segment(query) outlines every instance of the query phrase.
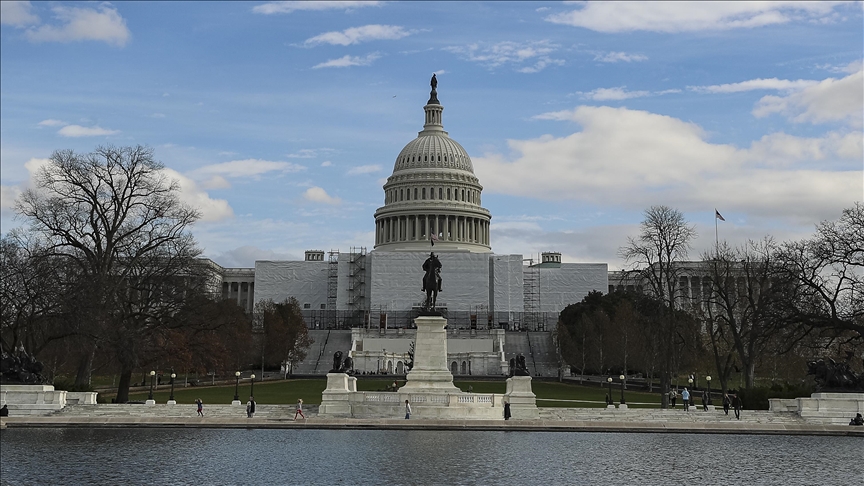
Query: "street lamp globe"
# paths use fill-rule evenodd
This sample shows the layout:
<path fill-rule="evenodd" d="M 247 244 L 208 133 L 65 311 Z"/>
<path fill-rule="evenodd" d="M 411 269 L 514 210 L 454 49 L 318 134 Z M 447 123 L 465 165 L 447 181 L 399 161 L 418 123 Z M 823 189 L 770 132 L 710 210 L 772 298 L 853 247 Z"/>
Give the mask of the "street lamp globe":
<path fill-rule="evenodd" d="M 623 374 L 619 376 L 619 378 L 622 382 L 625 378 L 625 377 Z"/>
<path fill-rule="evenodd" d="M 607 380 L 607 382 L 611 383 L 614 380 L 610 377 L 608 377 Z"/>
<path fill-rule="evenodd" d="M 173 373 L 169 376 L 173 379 L 177 378 L 176 377 L 176 374 L 174 373 Z"/>
<path fill-rule="evenodd" d="M 236 371 L 234 375 L 235 375 L 235 391 L 234 400 L 232 403 L 240 404 L 239 399 L 239 383 L 240 375 L 241 375 L 240 371 Z"/>
<path fill-rule="evenodd" d="M 153 393 L 155 378 L 156 372 L 152 370 L 151 370 L 149 374 L 151 378 L 151 382 L 150 389 L 147 402 L 149 404 L 155 404 L 155 402 L 153 402 Z"/>

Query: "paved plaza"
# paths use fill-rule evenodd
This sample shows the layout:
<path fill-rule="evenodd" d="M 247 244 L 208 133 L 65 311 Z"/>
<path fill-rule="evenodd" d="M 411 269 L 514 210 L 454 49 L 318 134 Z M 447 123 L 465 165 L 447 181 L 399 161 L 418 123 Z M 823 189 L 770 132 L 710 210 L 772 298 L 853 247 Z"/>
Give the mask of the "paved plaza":
<path fill-rule="evenodd" d="M 727 417 L 722 410 L 708 411 L 694 411 L 649 409 L 555 408 L 539 408 L 540 418 L 535 420 L 455 420 L 405 419 L 401 417 L 368 419 L 336 418 L 317 417 L 317 406 L 303 407 L 308 419 L 293 421 L 294 405 L 258 405 L 254 419 L 246 418 L 244 406 L 220 405 L 205 405 L 205 418 L 196 417 L 195 405 L 180 405 L 100 404 L 96 405 L 72 405 L 50 415 L 7 417 L 2 420 L 5 427 L 172 427 L 187 428 L 259 428 L 372 429 L 485 430 L 619 432 L 646 432 L 816 435 L 851 435 L 864 437 L 864 427 L 833 424 L 820 424 L 803 420 L 794 413 L 745 410 L 737 421 L 731 411 Z"/>

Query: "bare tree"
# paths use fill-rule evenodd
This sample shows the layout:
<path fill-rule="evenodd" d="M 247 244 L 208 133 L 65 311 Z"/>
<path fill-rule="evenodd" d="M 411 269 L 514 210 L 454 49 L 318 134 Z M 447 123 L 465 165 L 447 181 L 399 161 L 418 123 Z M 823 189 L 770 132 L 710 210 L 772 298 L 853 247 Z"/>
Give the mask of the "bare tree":
<path fill-rule="evenodd" d="M 768 350 L 780 326 L 773 313 L 784 291 L 784 286 L 775 279 L 774 262 L 777 246 L 773 239 L 767 237 L 760 241 L 750 241 L 735 250 L 726 245 L 720 246 L 714 254 L 703 254 L 703 268 L 710 277 L 711 286 L 704 298 L 705 311 L 709 319 L 709 328 L 712 339 L 724 339 L 730 343 L 744 370 L 745 388 L 753 388 L 756 368 L 760 357 Z M 722 384 L 723 377 L 721 360 L 718 354 L 715 358 Z M 715 351 L 719 349 L 719 343 L 714 344 Z"/>
<path fill-rule="evenodd" d="M 692 240 L 696 235 L 694 227 L 687 224 L 681 211 L 665 206 L 652 206 L 643 213 L 645 217 L 640 226 L 640 234 L 637 238 L 629 237 L 627 244 L 619 250 L 619 254 L 635 267 L 633 271 L 637 273 L 657 298 L 664 302 L 668 309 L 660 340 L 662 407 L 668 407 L 668 393 L 677 356 L 683 343 L 676 339 L 680 334 L 677 328 L 675 309 L 679 296 L 678 276 L 680 272 L 680 263 L 686 260 Z"/>
<path fill-rule="evenodd" d="M 193 261 L 200 254 L 188 229 L 199 217 L 198 212 L 179 201 L 179 183 L 168 178 L 150 148 L 107 146 L 84 155 L 68 150 L 56 151 L 36 175 L 35 187 L 24 192 L 15 203 L 16 212 L 28 223 L 27 231 L 39 238 L 48 256 L 62 260 L 76 268 L 80 278 L 77 283 L 79 304 L 71 317 L 81 334 L 89 337 L 92 348 L 80 365 L 76 384 L 89 380 L 90 363 L 97 347 L 103 352 L 113 353 L 119 362 L 121 371 L 117 400 L 125 398 L 133 369 L 141 362 L 142 354 L 155 330 L 175 311 L 174 306 L 161 299 L 182 289 L 183 296 L 197 271 Z"/>
<path fill-rule="evenodd" d="M 804 333 L 813 330 L 826 332 L 830 336 L 849 336 L 860 342 L 864 336 L 864 204 L 857 202 L 850 208 L 845 209 L 838 220 L 819 223 L 815 236 L 808 240 L 785 243 L 779 250 L 777 255 L 779 278 L 784 278 L 790 283 L 788 305 L 784 308 L 786 322 L 803 326 Z"/>

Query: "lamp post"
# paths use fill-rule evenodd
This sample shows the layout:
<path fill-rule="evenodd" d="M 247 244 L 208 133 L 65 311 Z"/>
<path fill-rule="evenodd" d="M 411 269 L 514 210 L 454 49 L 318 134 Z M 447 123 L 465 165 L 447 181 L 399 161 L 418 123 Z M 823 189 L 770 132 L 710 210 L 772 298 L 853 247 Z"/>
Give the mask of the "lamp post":
<path fill-rule="evenodd" d="M 614 407 L 611 396 L 612 396 L 612 381 L 613 381 L 612 377 L 607 377 L 607 381 L 609 388 L 607 407 L 609 406 L 613 406 Z"/>
<path fill-rule="evenodd" d="M 176 402 L 174 396 L 174 390 L 176 374 L 175 374 L 173 368 L 170 377 L 171 390 L 169 399 L 168 404 L 174 405 Z"/>
<path fill-rule="evenodd" d="M 148 398 L 146 402 L 146 404 L 151 404 L 149 405 L 155 404 L 155 400 L 153 398 L 156 371 L 151 370 L 149 374 L 151 378 L 151 383 Z"/>
<path fill-rule="evenodd" d="M 240 375 L 241 375 L 240 371 L 236 371 L 235 374 L 235 389 L 234 402 L 236 402 L 236 404 L 240 404 L 239 395 L 239 383 Z"/>
<path fill-rule="evenodd" d="M 251 374 L 250 379 L 251 379 L 250 386 L 250 396 L 254 397 L 254 380 L 256 376 L 255 374 Z"/>
<path fill-rule="evenodd" d="M 694 381 L 692 377 L 688 379 L 688 383 L 690 390 L 690 403 L 688 403 L 685 411 L 689 411 L 690 405 L 694 402 L 695 398 L 695 394 L 694 396 L 695 390 L 693 389 L 693 385 Z"/>
<path fill-rule="evenodd" d="M 620 402 L 621 406 L 626 404 L 624 394 L 624 389 L 625 375 L 621 374 L 619 378 L 621 382 L 621 395 Z"/>
<path fill-rule="evenodd" d="M 709 406 L 712 405 L 711 392 L 711 383 L 712 377 L 708 374 L 705 378 L 707 382 L 708 393 L 707 395 L 708 399 L 707 403 Z"/>

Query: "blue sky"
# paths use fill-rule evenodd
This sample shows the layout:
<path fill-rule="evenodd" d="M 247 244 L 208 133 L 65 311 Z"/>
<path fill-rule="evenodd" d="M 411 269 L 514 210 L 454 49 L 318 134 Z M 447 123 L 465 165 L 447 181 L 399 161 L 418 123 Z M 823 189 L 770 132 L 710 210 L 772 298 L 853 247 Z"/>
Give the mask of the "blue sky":
<path fill-rule="evenodd" d="M 0 6 L 0 171 L 3 233 L 20 224 L 11 210 L 16 195 L 31 184 L 31 175 L 57 148 L 88 152 L 99 145 L 149 145 L 182 187 L 184 199 L 203 212 L 193 231 L 208 257 L 225 266 L 253 266 L 255 259 L 301 259 L 304 250 L 374 246 L 374 210 L 383 204 L 382 187 L 401 148 L 421 130 L 431 74 L 437 72 L 445 129 L 468 150 L 483 188 L 483 205 L 492 212 L 491 239 L 495 253 L 561 252 L 568 262 L 608 262 L 611 268 L 622 268 L 617 249 L 637 233 L 643 209 L 660 203 L 680 209 L 699 232 L 691 257 L 714 245 L 714 207 L 724 215 L 719 237 L 735 245 L 770 234 L 779 240 L 806 237 L 820 220 L 838 218 L 842 209 L 864 199 L 863 100 L 864 25 L 861 2 L 660 2 L 656 3 L 430 2 L 2 2 Z"/>

